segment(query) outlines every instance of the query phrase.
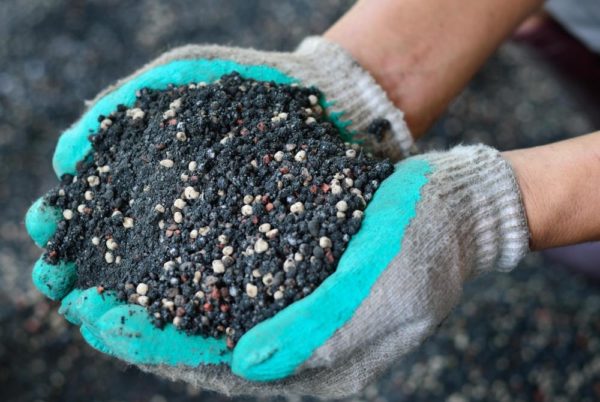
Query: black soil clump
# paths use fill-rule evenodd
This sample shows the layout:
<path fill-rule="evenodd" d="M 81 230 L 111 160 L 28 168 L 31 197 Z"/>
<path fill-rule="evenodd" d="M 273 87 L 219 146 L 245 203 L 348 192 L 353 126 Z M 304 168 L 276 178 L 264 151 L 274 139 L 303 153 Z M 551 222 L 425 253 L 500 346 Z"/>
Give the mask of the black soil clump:
<path fill-rule="evenodd" d="M 62 209 L 64 218 L 47 248 L 46 258 L 51 264 L 63 259 L 76 262 L 78 274 L 77 287 L 116 291 L 119 299 L 147 307 L 154 324 L 161 327 L 170 322 L 186 333 L 217 337 L 226 336 L 230 347 L 250 328 L 307 295 L 332 274 L 352 235 L 360 229 L 363 211 L 379 185 L 394 169 L 389 161 L 374 161 L 357 146 L 344 143 L 338 130 L 325 118 L 316 89 L 254 81 L 232 73 L 211 84 L 199 83 L 160 90 L 142 89 L 132 109 L 121 105 L 111 116 L 100 116 L 101 130 L 90 137 L 94 155 L 78 166 L 76 176 L 64 175 L 60 186 L 47 195 L 47 202 Z"/>

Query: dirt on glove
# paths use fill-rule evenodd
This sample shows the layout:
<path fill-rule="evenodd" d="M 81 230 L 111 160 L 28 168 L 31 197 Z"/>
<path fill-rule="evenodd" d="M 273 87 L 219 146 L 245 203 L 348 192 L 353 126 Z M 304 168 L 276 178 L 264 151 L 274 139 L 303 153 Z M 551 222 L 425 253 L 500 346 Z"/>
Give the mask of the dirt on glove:
<path fill-rule="evenodd" d="M 98 291 L 114 290 L 119 299 L 146 307 L 154 324 L 159 327 L 169 323 L 190 334 L 217 337 L 226 336 L 231 348 L 247 330 L 312 292 L 332 273 L 352 236 L 360 229 L 364 209 L 381 182 L 394 171 L 390 161 L 375 161 L 358 146 L 343 142 L 339 130 L 326 119 L 317 89 L 248 80 L 233 72 L 212 84 L 198 83 L 161 90 L 144 89 L 138 92 L 134 107 L 119 106 L 111 116 L 100 116 L 100 132 L 90 134 L 94 154 L 78 165 L 76 176 L 64 175 L 60 185 L 47 195 L 47 202 L 63 210 L 63 218 L 44 255 L 49 263 L 65 260 L 76 262 L 79 288 L 97 287 Z"/>

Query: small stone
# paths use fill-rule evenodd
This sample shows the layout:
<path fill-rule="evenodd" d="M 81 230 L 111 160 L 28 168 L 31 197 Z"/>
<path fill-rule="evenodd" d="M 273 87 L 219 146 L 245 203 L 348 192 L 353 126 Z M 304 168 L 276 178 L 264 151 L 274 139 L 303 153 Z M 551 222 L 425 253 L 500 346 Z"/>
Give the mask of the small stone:
<path fill-rule="evenodd" d="M 100 183 L 100 179 L 98 176 L 92 175 L 90 176 L 88 176 L 86 180 L 89 185 L 89 186 L 94 187 L 99 185 Z"/>
<path fill-rule="evenodd" d="M 288 116 L 288 113 L 282 112 L 278 114 L 279 119 L 284 120 L 286 120 Z"/>
<path fill-rule="evenodd" d="M 273 276 L 271 273 L 267 273 L 262 277 L 262 281 L 266 286 L 270 286 L 273 282 Z"/>
<path fill-rule="evenodd" d="M 65 209 L 62 214 L 65 220 L 71 220 L 74 216 L 74 215 L 73 211 L 69 209 Z"/>
<path fill-rule="evenodd" d="M 144 118 L 145 114 L 145 113 L 142 109 L 138 108 L 134 108 L 127 110 L 126 115 L 134 120 L 139 120 Z"/>
<path fill-rule="evenodd" d="M 181 98 L 178 98 L 171 102 L 168 109 L 176 111 L 179 110 L 182 104 L 182 102 Z"/>
<path fill-rule="evenodd" d="M 283 298 L 284 295 L 282 291 L 278 290 L 273 294 L 273 298 L 276 300 L 279 300 Z"/>
<path fill-rule="evenodd" d="M 318 101 L 318 97 L 312 94 L 308 96 L 308 99 L 311 106 L 313 106 L 317 105 Z"/>
<path fill-rule="evenodd" d="M 171 168 L 174 166 L 174 162 L 170 159 L 164 159 L 159 162 L 159 164 L 162 166 L 166 168 Z"/>
<path fill-rule="evenodd" d="M 187 138 L 186 134 L 184 132 L 180 131 L 176 133 L 176 139 L 179 141 L 185 141 Z"/>
<path fill-rule="evenodd" d="M 264 233 L 266 233 L 270 231 L 271 229 L 271 225 L 268 223 L 264 223 L 259 226 L 259 232 Z"/>
<path fill-rule="evenodd" d="M 204 226 L 199 229 L 198 232 L 201 236 L 206 236 L 210 231 L 211 230 L 209 226 Z"/>
<path fill-rule="evenodd" d="M 254 298 L 256 297 L 258 292 L 258 288 L 254 285 L 250 283 L 249 282 L 246 286 L 246 293 L 250 298 Z"/>
<path fill-rule="evenodd" d="M 111 119 L 106 118 L 101 121 L 100 126 L 101 129 L 104 130 L 108 129 L 112 124 L 113 123 Z"/>
<path fill-rule="evenodd" d="M 167 110 L 164 114 L 163 112 L 163 119 L 166 120 L 175 117 L 176 113 L 175 111 L 170 109 L 171 110 Z"/>
<path fill-rule="evenodd" d="M 332 243 L 331 241 L 328 237 L 324 236 L 319 239 L 319 246 L 322 248 L 330 248 L 332 247 Z"/>
<path fill-rule="evenodd" d="M 308 126 L 309 125 L 316 123 L 316 119 L 314 117 L 311 116 L 309 117 L 305 120 L 305 122 Z"/>
<path fill-rule="evenodd" d="M 138 304 L 145 307 L 148 306 L 149 302 L 149 298 L 146 296 L 142 296 L 144 295 L 140 296 L 137 299 Z"/>
<path fill-rule="evenodd" d="M 337 195 L 341 194 L 343 190 L 341 186 L 338 184 L 334 184 L 332 185 L 331 186 L 331 193 L 335 195 Z"/>
<path fill-rule="evenodd" d="M 197 169 L 197 162 L 193 161 L 192 161 L 190 162 L 189 162 L 188 166 L 188 170 L 193 172 L 194 171 Z"/>
<path fill-rule="evenodd" d="M 97 168 L 97 171 L 100 173 L 106 173 L 110 172 L 110 167 L 109 165 L 105 165 Z"/>
<path fill-rule="evenodd" d="M 177 316 L 175 317 L 174 317 L 172 322 L 174 326 L 179 327 L 182 325 L 183 321 L 183 319 L 181 317 Z"/>
<path fill-rule="evenodd" d="M 118 248 L 118 244 L 117 243 L 114 239 L 111 238 L 106 241 L 106 247 L 110 250 L 114 250 Z"/>
<path fill-rule="evenodd" d="M 173 261 L 168 261 L 163 264 L 163 269 L 167 271 L 171 271 L 172 270 L 176 267 L 176 263 Z"/>
<path fill-rule="evenodd" d="M 199 235 L 198 230 L 194 229 L 192 230 L 191 230 L 189 235 L 191 239 L 196 239 L 198 236 Z"/>
<path fill-rule="evenodd" d="M 336 209 L 340 212 L 346 212 L 348 209 L 348 205 L 346 201 L 342 200 L 336 203 Z"/>
<path fill-rule="evenodd" d="M 133 227 L 134 226 L 134 222 L 133 218 L 129 217 L 125 217 L 123 220 L 123 227 L 128 229 Z"/>
<path fill-rule="evenodd" d="M 279 232 L 279 230 L 275 228 L 276 229 L 272 229 L 266 233 L 266 237 L 269 239 L 273 239 L 278 236 Z"/>
<path fill-rule="evenodd" d="M 143 296 L 147 294 L 149 288 L 147 284 L 143 283 L 139 283 L 136 288 L 136 293 Z"/>
<path fill-rule="evenodd" d="M 188 204 L 183 200 L 178 198 L 178 199 L 175 200 L 173 205 L 175 206 L 173 207 L 180 209 L 180 210 L 185 208 L 184 207 Z"/>
<path fill-rule="evenodd" d="M 277 162 L 281 162 L 282 161 L 284 157 L 284 153 L 281 151 L 277 151 L 274 155 L 274 158 Z"/>
<path fill-rule="evenodd" d="M 248 205 L 252 203 L 254 201 L 255 197 L 251 195 L 245 195 L 243 199 L 244 204 Z"/>
<path fill-rule="evenodd" d="M 212 268 L 213 272 L 217 274 L 224 273 L 225 271 L 225 266 L 221 260 L 213 260 L 212 263 Z"/>
<path fill-rule="evenodd" d="M 243 207 L 242 205 L 241 211 L 242 215 L 247 216 L 249 216 L 253 214 L 253 210 L 252 206 L 248 205 L 244 205 Z"/>
<path fill-rule="evenodd" d="M 91 241 L 93 245 L 98 246 L 100 243 L 100 238 L 95 236 L 93 237 L 92 237 Z"/>
<path fill-rule="evenodd" d="M 184 197 L 189 200 L 191 200 L 199 198 L 200 194 L 194 187 L 189 186 L 184 189 Z"/>
<path fill-rule="evenodd" d="M 290 206 L 290 211 L 293 213 L 300 213 L 304 212 L 304 204 L 301 202 L 296 202 Z"/>
<path fill-rule="evenodd" d="M 259 269 L 256 269 L 252 270 L 252 276 L 255 278 L 259 278 L 263 275 L 262 274 Z"/>
<path fill-rule="evenodd" d="M 173 214 L 174 221 L 177 223 L 182 223 L 183 221 L 183 216 L 181 212 L 178 211 Z"/>
<path fill-rule="evenodd" d="M 296 265 L 294 261 L 290 259 L 286 259 L 284 262 L 283 267 L 285 273 L 290 272 L 288 271 L 296 266 Z"/>
<path fill-rule="evenodd" d="M 356 210 L 352 212 L 352 217 L 356 219 L 362 219 L 364 212 L 360 210 Z"/>
<path fill-rule="evenodd" d="M 345 153 L 346 157 L 351 158 L 355 158 L 356 156 L 356 151 L 353 149 L 347 149 Z"/>
<path fill-rule="evenodd" d="M 93 200 L 94 197 L 94 193 L 91 191 L 87 190 L 84 194 L 84 196 L 85 200 L 89 201 Z"/>
<path fill-rule="evenodd" d="M 223 255 L 228 256 L 232 255 L 234 251 L 233 247 L 231 246 L 225 246 L 222 251 Z"/>
<path fill-rule="evenodd" d="M 268 250 L 269 246 L 268 242 L 263 239 L 259 239 L 255 242 L 254 247 L 254 251 L 259 254 L 264 252 Z"/>
<path fill-rule="evenodd" d="M 294 158 L 296 161 L 301 162 L 305 161 L 307 156 L 306 151 L 302 150 L 298 151 L 294 157 Z"/>
<path fill-rule="evenodd" d="M 105 260 L 108 264 L 110 264 L 114 262 L 114 257 L 112 253 L 110 252 L 106 252 L 104 256 Z"/>
<path fill-rule="evenodd" d="M 222 234 L 218 236 L 218 242 L 223 245 L 228 243 L 229 241 L 229 237 L 226 235 Z"/>

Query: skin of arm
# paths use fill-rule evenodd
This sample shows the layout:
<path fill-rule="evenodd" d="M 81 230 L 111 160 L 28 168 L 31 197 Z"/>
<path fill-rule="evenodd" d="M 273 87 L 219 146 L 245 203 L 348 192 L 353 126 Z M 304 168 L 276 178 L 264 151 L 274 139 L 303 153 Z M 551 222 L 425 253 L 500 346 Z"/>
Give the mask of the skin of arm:
<path fill-rule="evenodd" d="M 414 137 L 419 138 L 445 109 L 451 100 L 458 94 L 491 54 L 515 29 L 523 20 L 543 6 L 543 0 L 361 0 L 324 34 L 326 38 L 341 45 L 369 72 L 384 89 L 390 98 L 403 112 Z M 600 214 L 597 209 L 600 204 L 600 131 L 590 135 L 549 145 L 503 153 L 514 168 L 521 190 L 531 234 L 531 248 L 535 250 L 600 239 Z"/>
<path fill-rule="evenodd" d="M 406 120 L 415 138 L 420 137 L 480 68 L 493 51 L 509 36 L 520 23 L 543 4 L 543 0 L 360 0 L 324 34 L 325 38 L 337 43 L 347 50 L 364 68 L 368 70 L 387 93 L 390 98 L 405 114 Z"/>
<path fill-rule="evenodd" d="M 600 240 L 600 214 L 598 210 L 600 203 L 600 131 L 591 134 L 564 141 L 537 147 L 506 152 L 502 155 L 513 165 L 521 190 L 531 234 L 531 248 L 535 250 L 589 241 Z"/>

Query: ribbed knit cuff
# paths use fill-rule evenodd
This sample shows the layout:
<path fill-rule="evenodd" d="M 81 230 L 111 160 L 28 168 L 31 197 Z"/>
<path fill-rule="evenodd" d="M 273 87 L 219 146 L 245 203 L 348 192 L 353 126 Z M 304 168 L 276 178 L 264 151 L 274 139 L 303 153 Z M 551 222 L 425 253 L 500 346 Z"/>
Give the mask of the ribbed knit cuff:
<path fill-rule="evenodd" d="M 393 160 L 398 160 L 409 155 L 413 144 L 413 140 L 405 121 L 403 112 L 392 103 L 385 92 L 367 71 L 362 68 L 351 56 L 348 52 L 338 45 L 328 41 L 321 37 L 307 37 L 298 47 L 295 54 L 305 59 L 306 70 L 297 72 L 300 77 L 304 76 L 328 96 L 328 100 L 334 100 L 333 104 L 329 108 L 329 112 L 343 112 L 342 120 L 352 121 L 350 128 L 364 133 L 369 125 L 375 118 L 383 118 L 389 121 L 391 125 L 392 136 L 383 144 L 372 143 L 371 147 L 381 151 Z"/>
<path fill-rule="evenodd" d="M 435 168 L 433 176 L 440 190 L 435 195 L 443 200 L 449 211 L 452 222 L 456 222 L 456 232 L 459 236 L 458 243 L 467 250 L 474 250 L 475 254 L 474 274 L 493 270 L 508 271 L 514 268 L 528 252 L 529 232 L 519 187 L 512 168 L 497 150 L 482 145 L 474 146 L 457 146 L 448 152 L 440 153 L 429 153 L 424 156 Z"/>

